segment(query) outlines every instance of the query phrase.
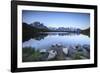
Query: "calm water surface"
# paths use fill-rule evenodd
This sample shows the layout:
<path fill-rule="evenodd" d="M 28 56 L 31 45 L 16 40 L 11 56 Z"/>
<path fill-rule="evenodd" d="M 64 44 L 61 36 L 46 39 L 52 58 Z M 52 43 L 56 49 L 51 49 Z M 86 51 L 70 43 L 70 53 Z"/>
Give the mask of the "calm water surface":
<path fill-rule="evenodd" d="M 24 48 L 25 47 L 31 47 L 37 49 L 49 49 L 52 45 L 59 44 L 63 45 L 65 47 L 79 45 L 84 45 L 85 44 L 90 45 L 90 37 L 86 35 L 81 34 L 77 34 L 62 32 L 47 32 L 49 33 L 40 34 L 39 37 L 34 38 L 30 38 L 29 40 L 22 43 L 22 47 Z"/>

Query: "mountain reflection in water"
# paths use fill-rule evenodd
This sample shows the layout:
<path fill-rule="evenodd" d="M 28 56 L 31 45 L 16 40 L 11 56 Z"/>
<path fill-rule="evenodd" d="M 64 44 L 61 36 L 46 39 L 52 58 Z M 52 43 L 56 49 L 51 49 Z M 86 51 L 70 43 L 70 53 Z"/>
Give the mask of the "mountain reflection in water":
<path fill-rule="evenodd" d="M 72 48 L 77 46 L 77 45 L 82 48 L 85 47 L 83 46 L 87 47 L 85 46 L 90 46 L 90 37 L 89 37 L 86 35 L 77 33 L 76 35 L 76 33 L 72 33 L 60 32 L 46 32 L 42 33 L 43 32 L 36 34 L 34 36 L 34 34 L 26 40 L 24 40 L 23 44 L 22 42 L 22 46 L 23 50 L 25 48 L 32 48 L 39 51 L 43 49 L 44 51 L 44 48 L 47 52 L 50 48 L 51 50 L 52 45 L 59 44 L 61 44 L 61 46 L 66 48 L 66 47 L 70 49 L 72 51 L 74 50 L 69 48 L 73 47 Z M 30 61 L 40 61 L 38 59 L 40 58 L 33 60 Z M 89 57 L 89 53 L 88 51 L 88 55 Z M 23 61 L 27 61 L 29 60 L 25 60 Z M 87 48 L 90 49 L 90 47 Z M 83 47 L 81 47 L 82 45 Z M 25 56 L 24 58 L 26 58 Z"/>

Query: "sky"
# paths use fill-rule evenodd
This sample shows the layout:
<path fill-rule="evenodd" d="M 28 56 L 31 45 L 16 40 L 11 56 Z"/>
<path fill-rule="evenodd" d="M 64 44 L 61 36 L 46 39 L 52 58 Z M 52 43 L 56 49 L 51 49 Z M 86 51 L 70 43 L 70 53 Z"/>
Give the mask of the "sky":
<path fill-rule="evenodd" d="M 48 11 L 50 12 L 46 11 L 38 11 L 30 10 L 32 11 L 28 10 L 23 10 L 22 13 L 22 22 L 26 22 L 26 23 L 30 24 L 36 21 L 38 21 L 44 24 L 45 26 L 50 27 L 56 27 L 56 28 L 61 27 L 65 27 L 68 28 L 66 27 L 72 28 L 70 27 L 75 28 L 86 29 L 90 27 L 90 14 L 88 13 L 82 13 L 68 12 L 54 12 Z"/>

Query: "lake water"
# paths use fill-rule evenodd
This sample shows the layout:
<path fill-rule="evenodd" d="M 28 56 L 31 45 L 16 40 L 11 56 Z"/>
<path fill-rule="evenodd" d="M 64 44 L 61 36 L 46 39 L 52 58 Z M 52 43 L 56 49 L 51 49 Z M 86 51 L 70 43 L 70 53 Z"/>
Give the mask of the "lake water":
<path fill-rule="evenodd" d="M 69 33 L 63 32 L 45 32 L 47 33 L 42 33 L 39 35 L 33 38 L 29 38 L 29 40 L 23 42 L 22 45 L 23 49 L 25 47 L 31 47 L 37 49 L 49 49 L 52 45 L 59 44 L 63 45 L 65 47 L 78 45 L 82 45 L 87 44 L 85 45 L 90 45 L 90 37 L 86 35 L 82 34 Z"/>

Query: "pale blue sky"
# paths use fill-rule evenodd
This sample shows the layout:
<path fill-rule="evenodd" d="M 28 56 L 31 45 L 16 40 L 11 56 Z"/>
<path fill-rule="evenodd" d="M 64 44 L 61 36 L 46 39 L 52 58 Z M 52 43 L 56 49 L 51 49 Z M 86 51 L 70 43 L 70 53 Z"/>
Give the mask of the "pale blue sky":
<path fill-rule="evenodd" d="M 23 10 L 22 13 L 22 22 L 25 22 L 29 24 L 35 22 L 36 21 L 40 21 L 38 22 L 44 23 L 45 26 L 50 27 L 58 27 L 56 28 L 61 27 L 72 27 L 76 28 L 85 29 L 89 27 L 90 27 L 90 14 L 88 13 L 78 13 L 72 12 L 74 13 L 70 12 L 52 12 L 48 11 L 50 12 L 44 11 L 37 11 Z"/>

